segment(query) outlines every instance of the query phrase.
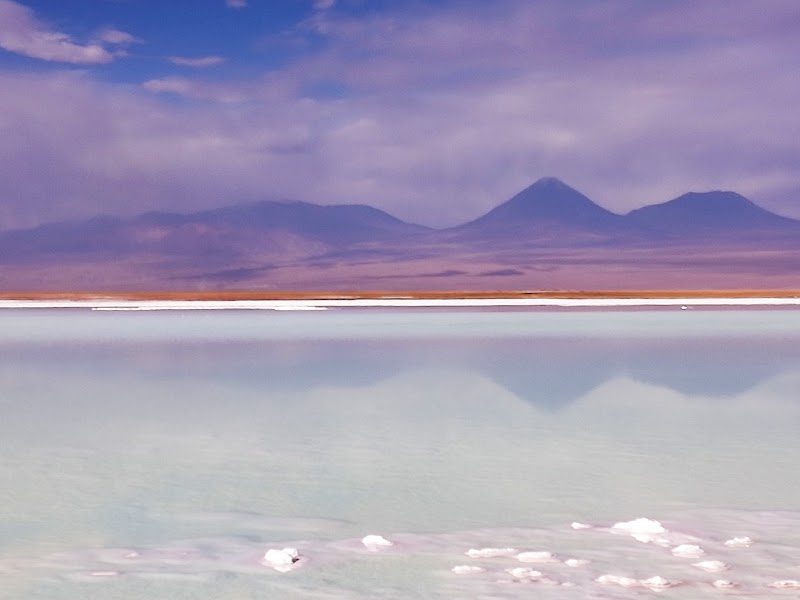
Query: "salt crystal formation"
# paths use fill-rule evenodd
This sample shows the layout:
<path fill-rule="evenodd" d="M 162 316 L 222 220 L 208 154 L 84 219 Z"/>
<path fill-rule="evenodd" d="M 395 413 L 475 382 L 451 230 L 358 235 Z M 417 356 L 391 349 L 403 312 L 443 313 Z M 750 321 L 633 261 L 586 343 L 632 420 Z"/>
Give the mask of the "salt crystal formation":
<path fill-rule="evenodd" d="M 564 561 L 564 565 L 575 568 L 586 565 L 590 563 L 590 561 L 585 559 L 576 559 L 572 558 Z"/>
<path fill-rule="evenodd" d="M 606 585 L 618 585 L 626 588 L 637 587 L 639 584 L 638 580 L 628 577 L 606 574 L 598 577 L 595 581 L 598 583 Z"/>
<path fill-rule="evenodd" d="M 690 544 L 682 544 L 672 549 L 671 553 L 675 556 L 679 557 L 688 558 L 698 558 L 706 554 L 703 549 L 696 545 Z"/>
<path fill-rule="evenodd" d="M 751 546 L 753 542 L 751 538 L 747 536 L 743 536 L 741 537 L 735 537 L 728 540 L 723 543 L 728 547 L 735 548 L 745 548 Z"/>
<path fill-rule="evenodd" d="M 514 548 L 484 548 L 482 549 L 470 549 L 465 554 L 472 558 L 493 558 L 510 556 L 517 552 Z"/>
<path fill-rule="evenodd" d="M 716 560 L 711 560 L 707 561 L 702 561 L 697 563 L 693 563 L 693 566 L 697 567 L 707 572 L 712 573 L 721 572 L 726 570 L 729 568 L 728 565 L 723 562 Z"/>
<path fill-rule="evenodd" d="M 670 581 L 660 576 L 654 576 L 647 579 L 641 580 L 640 583 L 642 586 L 651 590 L 655 591 L 667 589 L 674 586 L 678 584 L 677 582 Z"/>
<path fill-rule="evenodd" d="M 547 563 L 558 562 L 558 560 L 553 553 L 545 551 L 529 551 L 517 554 L 516 558 L 521 562 L 530 563 Z"/>
<path fill-rule="evenodd" d="M 485 571 L 485 569 L 481 567 L 477 566 L 463 565 L 457 565 L 452 568 L 451 571 L 456 574 L 460 575 L 480 573 Z"/>
<path fill-rule="evenodd" d="M 262 560 L 262 563 L 280 572 L 286 572 L 292 570 L 300 560 L 299 554 L 296 548 L 287 547 L 282 549 L 269 549 L 265 554 Z"/>
<path fill-rule="evenodd" d="M 538 580 L 542 578 L 543 574 L 539 571 L 524 567 L 508 568 L 505 571 L 510 574 L 517 579 Z"/>
<path fill-rule="evenodd" d="M 668 531 L 657 521 L 644 518 L 638 518 L 628 522 L 620 522 L 613 525 L 611 529 L 612 533 L 626 534 L 643 543 L 657 542 L 663 544 L 669 541 L 662 536 Z"/>
<path fill-rule="evenodd" d="M 800 581 L 794 580 L 780 580 L 769 584 L 771 587 L 779 589 L 800 589 Z"/>
<path fill-rule="evenodd" d="M 366 548 L 371 550 L 376 551 L 380 548 L 385 547 L 389 547 L 394 545 L 392 542 L 383 537 L 379 535 L 370 534 L 366 536 L 362 539 L 362 543 Z"/>
<path fill-rule="evenodd" d="M 666 529 L 658 521 L 645 518 L 638 518 L 631 521 L 617 523 L 612 526 L 612 531 L 633 534 L 658 534 L 665 533 Z"/>

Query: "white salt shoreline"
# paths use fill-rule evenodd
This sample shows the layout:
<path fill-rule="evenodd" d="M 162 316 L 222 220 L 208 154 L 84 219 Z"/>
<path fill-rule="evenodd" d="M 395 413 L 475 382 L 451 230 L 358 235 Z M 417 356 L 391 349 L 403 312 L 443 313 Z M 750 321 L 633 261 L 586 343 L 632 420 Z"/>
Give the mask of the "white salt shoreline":
<path fill-rule="evenodd" d="M 690 308 L 695 307 L 745 307 L 800 306 L 800 297 L 737 297 L 669 298 L 558 298 L 554 297 L 508 298 L 499 297 L 478 299 L 458 298 L 430 299 L 424 298 L 353 298 L 285 300 L 130 300 L 105 298 L 70 300 L 0 300 L 0 308 L 17 309 L 29 308 L 38 309 L 79 308 L 104 311 L 222 310 L 248 310 L 299 311 L 322 310 L 333 308 L 367 308 L 371 307 L 406 308 L 532 307 L 577 308 L 615 308 L 666 307 Z"/>

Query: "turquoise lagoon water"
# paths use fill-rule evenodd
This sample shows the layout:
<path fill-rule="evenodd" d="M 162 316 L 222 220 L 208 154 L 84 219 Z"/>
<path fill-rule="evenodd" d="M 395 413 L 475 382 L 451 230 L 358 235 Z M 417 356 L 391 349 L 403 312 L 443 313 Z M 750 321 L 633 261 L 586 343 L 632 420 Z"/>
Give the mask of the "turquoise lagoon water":
<path fill-rule="evenodd" d="M 133 313 L 7 309 L 0 318 L 0 599 L 498 598 L 632 598 L 655 594 L 677 598 L 798 596 L 792 582 L 800 579 L 800 310 L 515 311 L 342 309 L 308 313 L 260 311 Z M 290 572 L 281 573 L 260 562 L 268 548 L 296 547 L 302 558 Z M 642 542 L 612 526 L 642 517 L 660 522 L 664 531 Z M 383 535 L 395 545 L 370 551 L 359 541 L 367 534 Z M 671 551 L 682 543 L 701 547 L 703 557 L 675 556 Z M 513 548 L 500 557 L 469 557 L 468 549 Z M 657 575 L 676 585 L 655 593 L 644 582 Z M 519 560 L 524 551 L 551 552 L 530 563 Z M 750 547 L 732 547 L 724 541 L 747 535 Z M 711 572 L 695 564 L 704 560 L 725 563 Z M 480 567 L 475 573 L 454 574 L 455 566 Z M 714 587 L 719 579 L 732 581 L 732 589 Z"/>

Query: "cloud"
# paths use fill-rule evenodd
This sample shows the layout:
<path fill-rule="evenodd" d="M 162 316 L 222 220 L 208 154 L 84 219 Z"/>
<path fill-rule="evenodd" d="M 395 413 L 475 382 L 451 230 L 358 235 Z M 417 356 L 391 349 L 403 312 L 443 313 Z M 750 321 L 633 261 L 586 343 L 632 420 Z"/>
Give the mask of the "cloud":
<path fill-rule="evenodd" d="M 106 43 L 116 45 L 128 45 L 136 43 L 142 43 L 142 40 L 129 33 L 113 28 L 108 28 L 101 31 L 98 36 L 99 40 Z"/>
<path fill-rule="evenodd" d="M 248 3 L 248 0 L 226 0 L 226 5 L 230 8 L 239 9 L 247 7 Z"/>
<path fill-rule="evenodd" d="M 212 55 L 211 56 L 197 57 L 189 57 L 171 56 L 166 59 L 175 65 L 193 67 L 207 67 L 219 65 L 225 62 L 224 57 Z"/>
<path fill-rule="evenodd" d="M 0 0 L 0 47 L 11 52 L 43 60 L 79 64 L 98 64 L 111 62 L 114 56 L 101 45 L 97 44 L 82 45 L 74 42 L 67 34 L 51 29 L 44 23 L 38 20 L 31 9 L 11 0 Z"/>
<path fill-rule="evenodd" d="M 0 225 L 29 224 L 62 217 L 150 210 L 190 210 L 264 198 L 292 198 L 322 203 L 368 203 L 408 220 L 433 225 L 452 225 L 480 215 L 543 175 L 556 175 L 617 213 L 668 199 L 688 190 L 733 189 L 772 209 L 800 218 L 800 154 L 796 108 L 800 104 L 798 2 L 772 0 L 769 11 L 742 0 L 731 0 L 724 10 L 685 0 L 675 0 L 668 6 L 625 0 L 606 0 L 565 8 L 563 2 L 499 0 L 495 3 L 420 3 L 415 10 L 375 11 L 355 18 L 352 12 L 329 13 L 324 44 L 311 44 L 281 68 L 244 80 L 214 80 L 213 71 L 147 80 L 140 89 L 100 83 L 90 74 L 45 73 L 25 76 L 0 72 L 0 198 Z M 297 35 L 321 35 L 298 28 Z"/>
<path fill-rule="evenodd" d="M 228 86 L 224 84 L 212 83 L 183 77 L 172 76 L 144 81 L 142 86 L 145 90 L 155 93 L 164 93 L 177 95 L 199 100 L 205 100 L 223 103 L 238 103 L 247 100 L 247 95 L 245 91 L 235 86 Z"/>

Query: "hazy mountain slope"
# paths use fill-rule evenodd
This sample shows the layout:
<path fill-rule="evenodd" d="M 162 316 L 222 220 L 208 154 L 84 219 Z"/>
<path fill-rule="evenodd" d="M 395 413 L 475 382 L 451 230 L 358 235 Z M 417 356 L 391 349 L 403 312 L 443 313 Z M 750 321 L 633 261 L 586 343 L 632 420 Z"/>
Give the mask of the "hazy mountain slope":
<path fill-rule="evenodd" d="M 190 214 L 152 212 L 130 219 L 103 217 L 80 221 L 49 224 L 30 229 L 0 232 L 0 262 L 27 262 L 33 260 L 64 260 L 74 256 L 104 258 L 142 254 L 171 256 L 233 258 L 238 256 L 268 252 L 288 258 L 316 254 L 362 242 L 391 240 L 424 232 L 427 228 L 406 223 L 372 207 L 355 205 L 322 206 L 299 202 L 262 202 L 255 204 L 234 206 Z"/>
<path fill-rule="evenodd" d="M 555 178 L 542 178 L 481 217 L 449 230 L 457 236 L 473 239 L 490 239 L 512 241 L 516 243 L 532 243 L 547 241 L 566 244 L 617 235 L 624 222 L 623 217 L 601 207 L 584 195 Z"/>
<path fill-rule="evenodd" d="M 679 238 L 684 235 L 737 233 L 735 234 L 764 232 L 783 233 L 794 231 L 800 233 L 800 222 L 777 215 L 762 208 L 746 198 L 734 192 L 726 191 L 712 191 L 703 193 L 687 193 L 667 202 L 643 207 L 630 212 L 625 217 L 626 223 L 643 229 L 649 232 Z"/>

